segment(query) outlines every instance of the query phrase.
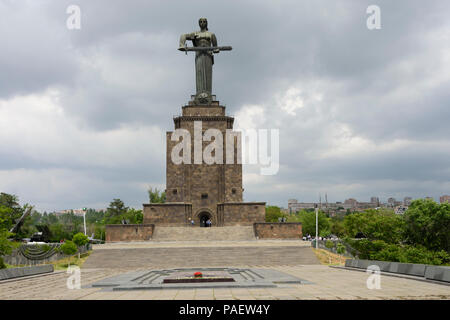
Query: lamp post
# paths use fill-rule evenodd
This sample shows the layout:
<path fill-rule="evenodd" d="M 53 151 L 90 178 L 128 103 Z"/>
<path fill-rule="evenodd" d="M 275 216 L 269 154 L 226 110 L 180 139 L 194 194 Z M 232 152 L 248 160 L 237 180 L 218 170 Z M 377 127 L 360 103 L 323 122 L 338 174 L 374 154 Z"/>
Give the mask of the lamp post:
<path fill-rule="evenodd" d="M 84 232 L 85 236 L 87 235 L 86 228 L 86 219 L 85 217 L 87 209 L 85 208 L 83 208 L 83 212 L 84 212 L 83 216 L 84 224 Z"/>
<path fill-rule="evenodd" d="M 317 204 L 315 204 L 315 208 L 316 220 L 316 244 L 315 242 L 316 246 L 316 249 L 318 249 L 318 208 Z"/>

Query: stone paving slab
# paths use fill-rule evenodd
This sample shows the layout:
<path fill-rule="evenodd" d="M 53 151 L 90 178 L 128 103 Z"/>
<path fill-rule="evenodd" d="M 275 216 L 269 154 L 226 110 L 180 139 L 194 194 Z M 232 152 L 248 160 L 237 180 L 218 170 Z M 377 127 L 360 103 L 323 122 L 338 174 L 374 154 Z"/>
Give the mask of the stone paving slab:
<path fill-rule="evenodd" d="M 315 300 L 325 299 L 390 300 L 441 299 L 450 300 L 450 287 L 408 279 L 391 277 L 381 275 L 381 289 L 368 290 L 366 283 L 368 275 L 362 272 L 337 269 L 321 265 L 298 265 L 296 266 L 280 266 L 260 267 L 272 270 L 277 270 L 313 282 L 313 284 L 305 285 L 294 284 L 281 287 L 253 289 L 242 288 L 220 289 L 171 289 L 123 292 L 123 291 L 102 292 L 100 288 L 85 288 L 83 287 L 109 277 L 136 270 L 131 268 L 115 269 L 81 269 L 82 288 L 77 290 L 67 289 L 66 284 L 69 274 L 61 273 L 4 283 L 0 282 L 0 300 L 35 299 L 71 300 L 80 299 L 151 299 L 155 300 L 190 299 L 249 299 L 253 300 L 262 299 L 286 299 Z"/>

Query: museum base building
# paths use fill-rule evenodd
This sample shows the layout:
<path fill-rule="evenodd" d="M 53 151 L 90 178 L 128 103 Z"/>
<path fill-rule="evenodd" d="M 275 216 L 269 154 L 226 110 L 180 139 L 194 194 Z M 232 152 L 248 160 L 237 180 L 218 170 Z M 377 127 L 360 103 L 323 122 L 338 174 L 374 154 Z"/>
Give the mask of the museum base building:
<path fill-rule="evenodd" d="M 173 160 L 173 148 L 182 141 L 173 139 L 173 131 L 166 132 L 166 203 L 144 204 L 144 223 L 162 226 L 183 226 L 190 225 L 193 220 L 195 226 L 206 227 L 206 221 L 210 220 L 213 226 L 253 225 L 254 222 L 265 222 L 265 202 L 243 202 L 242 173 L 242 164 L 238 161 L 240 153 L 241 137 L 239 133 L 231 131 L 233 127 L 234 118 L 226 115 L 226 108 L 220 105 L 218 101 L 212 101 L 207 105 L 196 104 L 194 99 L 182 108 L 182 115 L 173 118 L 175 129 L 185 129 L 189 134 L 191 150 L 188 163 L 175 164 Z M 213 141 L 205 141 L 204 134 L 210 129 L 219 130 L 223 138 L 220 142 L 222 151 L 220 163 L 206 164 L 203 158 L 201 164 L 195 164 L 195 138 L 199 133 L 193 132 L 196 125 L 197 131 L 201 130 L 201 154 Z M 227 161 L 227 151 L 226 142 L 231 143 L 226 134 L 232 139 L 232 161 Z"/>

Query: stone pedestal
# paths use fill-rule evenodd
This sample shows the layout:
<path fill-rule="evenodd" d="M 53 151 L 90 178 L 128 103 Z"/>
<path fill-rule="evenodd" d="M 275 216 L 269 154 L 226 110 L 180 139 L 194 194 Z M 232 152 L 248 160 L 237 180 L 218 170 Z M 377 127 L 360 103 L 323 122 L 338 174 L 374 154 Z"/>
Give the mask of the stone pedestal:
<path fill-rule="evenodd" d="M 232 131 L 234 118 L 226 115 L 224 106 L 220 105 L 218 101 L 213 101 L 208 105 L 198 105 L 193 101 L 182 108 L 182 115 L 174 117 L 175 129 L 184 129 L 189 132 L 191 141 L 191 159 L 190 164 L 185 163 L 179 164 L 173 163 L 171 156 L 173 147 L 177 145 L 180 141 L 171 141 L 172 131 L 166 133 L 166 204 L 144 204 L 144 223 L 169 226 L 180 226 L 190 224 L 190 219 L 194 219 L 196 227 L 209 218 L 214 226 L 241 225 L 251 225 L 255 222 L 265 222 L 265 202 L 251 203 L 243 203 L 242 172 L 242 165 L 238 159 L 241 146 L 240 135 Z M 202 134 L 209 129 L 217 129 L 222 133 L 223 141 L 223 159 L 222 164 L 194 163 L 194 122 L 201 122 Z M 234 155 L 232 163 L 227 163 L 226 139 L 228 129 L 234 136 Z M 202 152 L 212 141 L 202 141 Z"/>

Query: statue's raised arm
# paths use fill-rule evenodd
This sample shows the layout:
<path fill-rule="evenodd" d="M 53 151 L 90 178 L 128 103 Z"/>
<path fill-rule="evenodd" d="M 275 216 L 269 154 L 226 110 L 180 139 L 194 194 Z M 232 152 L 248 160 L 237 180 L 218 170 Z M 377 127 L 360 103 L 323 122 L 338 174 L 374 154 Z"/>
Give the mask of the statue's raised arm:
<path fill-rule="evenodd" d="M 195 32 L 191 33 L 185 34 L 182 34 L 180 37 L 179 46 L 178 50 L 183 51 L 185 51 L 186 44 L 186 40 L 194 40 L 195 38 Z"/>

